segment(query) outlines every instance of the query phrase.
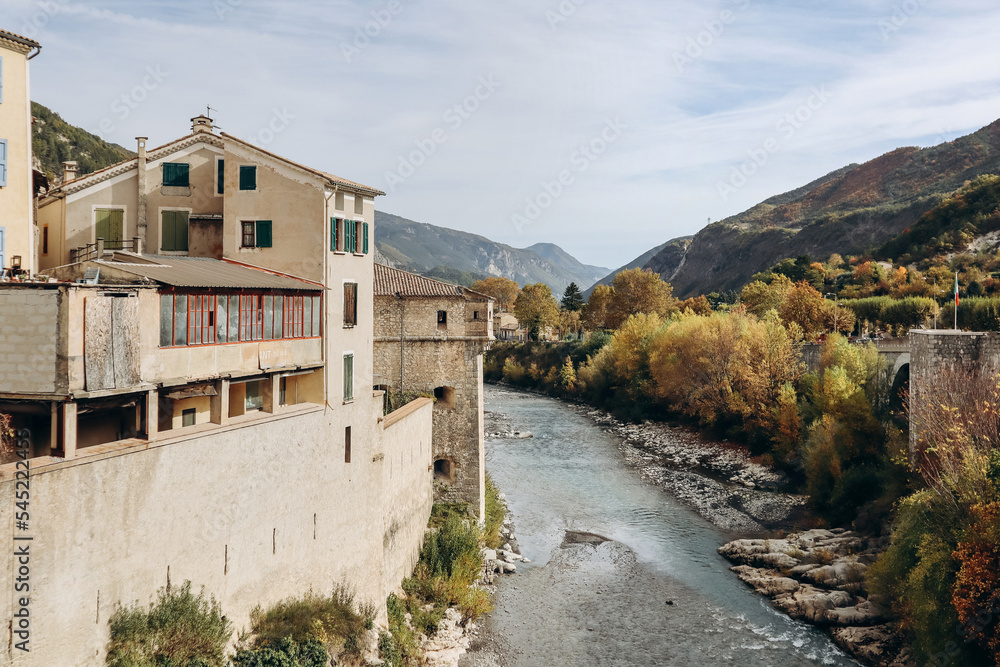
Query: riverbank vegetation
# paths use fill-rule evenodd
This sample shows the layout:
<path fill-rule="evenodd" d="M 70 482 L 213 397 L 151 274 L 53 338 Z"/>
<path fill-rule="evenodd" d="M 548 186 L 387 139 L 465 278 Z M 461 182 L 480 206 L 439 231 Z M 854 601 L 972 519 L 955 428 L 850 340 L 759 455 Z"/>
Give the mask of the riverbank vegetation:
<path fill-rule="evenodd" d="M 434 506 L 429 524 L 429 530 L 412 576 L 402 582 L 403 596 L 392 594 L 387 599 L 389 630 L 379 635 L 379 656 L 391 667 L 407 667 L 421 664 L 420 635 L 433 636 L 449 608 L 456 608 L 466 624 L 493 609 L 490 592 L 478 584 L 482 568 L 482 547 L 498 549 L 501 527 L 507 510 L 497 488 L 487 475 L 486 482 L 486 513 L 482 527 L 469 518 L 467 505 L 459 504 L 439 504 Z"/>
<path fill-rule="evenodd" d="M 903 403 L 890 371 L 873 345 L 854 344 L 841 334 L 861 323 L 899 329 L 921 324 L 938 311 L 934 299 L 916 294 L 899 298 L 867 294 L 850 306 L 827 299 L 807 280 L 794 281 L 777 272 L 745 287 L 735 305 L 714 300 L 721 310 L 676 300 L 663 287 L 647 313 L 642 305 L 626 311 L 618 327 L 599 326 L 585 340 L 556 343 L 497 343 L 488 354 L 484 369 L 486 379 L 591 404 L 629 420 L 682 420 L 714 436 L 744 443 L 759 460 L 785 471 L 795 489 L 807 494 L 818 519 L 829 526 L 849 525 L 875 535 L 891 524 L 891 546 L 871 569 L 868 586 L 880 602 L 897 616 L 924 665 L 1000 664 L 1000 376 L 954 377 L 925 402 L 930 412 L 914 416 L 924 435 L 915 457 L 909 457 L 906 413 L 892 408 Z M 607 325 L 623 315 L 609 315 L 611 288 L 583 308 L 585 324 Z M 800 342 L 823 339 L 816 368 L 806 369 L 800 358 Z M 871 264 L 850 274 L 882 271 Z M 827 266 L 803 267 L 825 276 Z M 896 272 L 897 287 L 903 290 L 904 273 Z M 959 395 L 971 396 L 968 403 L 955 404 Z"/>

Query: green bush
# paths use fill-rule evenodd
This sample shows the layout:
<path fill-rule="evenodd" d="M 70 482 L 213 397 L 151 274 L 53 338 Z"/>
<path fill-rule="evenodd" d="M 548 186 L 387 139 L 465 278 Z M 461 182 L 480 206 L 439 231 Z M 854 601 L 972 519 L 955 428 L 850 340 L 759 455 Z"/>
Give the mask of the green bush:
<path fill-rule="evenodd" d="M 329 655 L 326 649 L 320 642 L 311 639 L 300 643 L 286 637 L 273 645 L 254 650 L 244 649 L 237 652 L 232 661 L 233 667 L 327 667 L 329 660 Z"/>
<path fill-rule="evenodd" d="M 502 543 L 500 533 L 506 513 L 506 507 L 504 501 L 499 498 L 500 492 L 487 473 L 486 478 L 485 497 L 486 514 L 484 522 L 483 535 L 486 546 L 492 549 L 498 549 Z"/>
<path fill-rule="evenodd" d="M 191 592 L 191 581 L 186 581 L 180 588 L 159 590 L 157 601 L 146 610 L 137 604 L 125 607 L 119 606 L 109 619 L 110 635 L 106 664 L 110 667 L 223 667 L 225 663 L 225 650 L 232 633 L 232 626 L 213 597 L 206 599 L 203 591 L 196 595 Z"/>

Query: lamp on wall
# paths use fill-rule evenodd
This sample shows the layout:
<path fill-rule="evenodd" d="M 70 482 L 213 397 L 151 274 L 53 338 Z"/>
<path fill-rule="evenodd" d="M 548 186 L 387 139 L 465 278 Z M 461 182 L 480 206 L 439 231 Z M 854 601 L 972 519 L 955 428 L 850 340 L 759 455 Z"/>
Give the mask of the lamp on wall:
<path fill-rule="evenodd" d="M 13 255 L 11 258 L 11 268 L 16 269 L 21 269 L 21 255 Z"/>

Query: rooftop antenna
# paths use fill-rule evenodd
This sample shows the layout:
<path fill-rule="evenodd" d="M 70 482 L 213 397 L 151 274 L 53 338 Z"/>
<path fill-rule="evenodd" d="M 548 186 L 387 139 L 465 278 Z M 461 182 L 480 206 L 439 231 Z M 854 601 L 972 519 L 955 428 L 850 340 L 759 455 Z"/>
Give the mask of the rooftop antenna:
<path fill-rule="evenodd" d="M 206 105 L 206 116 L 213 120 L 213 127 L 217 130 L 221 130 L 224 129 L 215 124 L 214 123 L 214 119 L 212 119 L 212 115 L 211 112 L 216 111 L 217 113 L 218 109 L 213 109 L 210 105 Z"/>

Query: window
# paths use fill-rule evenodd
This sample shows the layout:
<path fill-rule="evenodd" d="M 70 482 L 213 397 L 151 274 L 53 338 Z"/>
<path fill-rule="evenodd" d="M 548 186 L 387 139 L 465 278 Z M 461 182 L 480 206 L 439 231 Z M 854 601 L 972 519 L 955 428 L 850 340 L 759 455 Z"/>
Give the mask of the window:
<path fill-rule="evenodd" d="M 343 250 L 348 253 L 352 253 L 356 251 L 356 224 L 352 221 L 346 220 L 343 222 L 344 238 L 344 245 Z"/>
<path fill-rule="evenodd" d="M 205 344 L 214 344 L 216 340 L 216 310 L 215 297 L 207 295 L 192 295 L 187 297 L 189 302 L 188 309 L 188 344 L 192 345 Z"/>
<path fill-rule="evenodd" d="M 163 163 L 162 168 L 162 185 L 165 187 L 190 187 L 190 165 L 186 163 Z"/>
<path fill-rule="evenodd" d="M 0 56 L 0 103 L 4 102 L 3 101 L 3 58 L 4 57 Z"/>
<path fill-rule="evenodd" d="M 330 251 L 338 251 L 339 237 L 338 232 L 339 222 L 338 218 L 330 218 Z"/>
<path fill-rule="evenodd" d="M 261 340 L 263 336 L 263 318 L 262 295 L 245 295 L 240 297 L 240 341 L 254 341 Z"/>
<path fill-rule="evenodd" d="M 475 320 L 479 320 L 480 312 L 481 311 L 474 311 L 473 315 L 473 319 Z"/>
<path fill-rule="evenodd" d="M 196 424 L 197 410 L 196 408 L 192 408 L 188 409 L 184 409 L 182 412 L 182 426 L 186 427 L 189 426 L 193 426 Z"/>
<path fill-rule="evenodd" d="M 443 386 L 434 388 L 435 407 L 453 407 L 455 402 L 454 397 L 455 391 L 453 387 Z"/>
<path fill-rule="evenodd" d="M 351 426 L 347 426 L 345 429 L 345 463 L 351 463 Z"/>
<path fill-rule="evenodd" d="M 259 380 L 246 383 L 245 406 L 245 412 L 263 409 L 263 402 L 262 381 Z"/>
<path fill-rule="evenodd" d="M 123 249 L 124 225 L 124 209 L 107 209 L 99 208 L 95 210 L 95 239 L 104 239 L 106 249 Z"/>
<path fill-rule="evenodd" d="M 251 191 L 257 189 L 256 174 L 256 166 L 251 166 L 241 165 L 239 170 L 240 184 L 240 191 Z"/>
<path fill-rule="evenodd" d="M 163 211 L 161 229 L 161 251 L 188 251 L 188 233 L 189 211 Z"/>
<path fill-rule="evenodd" d="M 344 402 L 353 401 L 354 377 L 353 368 L 354 354 L 345 354 L 343 358 L 344 386 Z"/>
<path fill-rule="evenodd" d="M 335 196 L 335 209 L 339 211 L 345 211 L 345 196 L 343 192 L 337 192 Z"/>
<path fill-rule="evenodd" d="M 357 325 L 357 307 L 358 299 L 356 283 L 344 283 L 344 327 L 352 327 Z"/>
<path fill-rule="evenodd" d="M 0 187 L 7 185 L 7 140 L 3 139 L 0 139 Z"/>
<path fill-rule="evenodd" d="M 303 335 L 304 297 L 298 296 L 293 296 L 284 298 L 284 338 L 301 338 Z"/>
<path fill-rule="evenodd" d="M 42 234 L 42 254 L 47 256 L 48 252 L 49 226 L 44 224 Z"/>
<path fill-rule="evenodd" d="M 221 195 L 224 194 L 224 163 L 225 163 L 224 159 L 217 159 L 216 165 L 217 173 L 217 194 Z"/>
<path fill-rule="evenodd" d="M 242 247 L 255 247 L 255 222 L 245 221 L 242 224 Z"/>
<path fill-rule="evenodd" d="M 437 324 L 439 329 L 447 329 L 447 310 L 438 310 L 437 313 Z"/>
<path fill-rule="evenodd" d="M 364 211 L 364 202 L 363 198 L 359 196 L 355 196 L 354 201 L 354 210 L 355 214 L 359 215 L 363 215 Z"/>

